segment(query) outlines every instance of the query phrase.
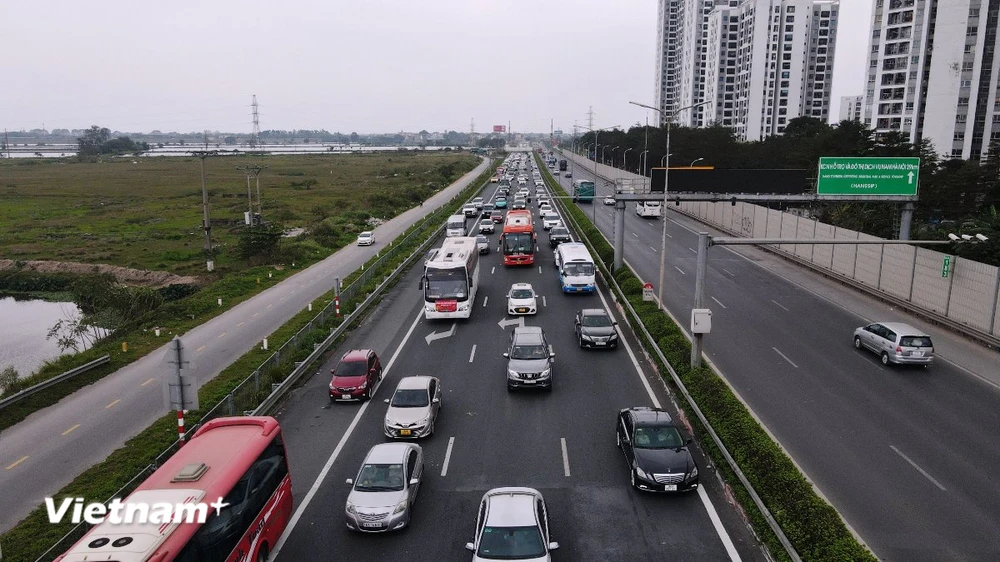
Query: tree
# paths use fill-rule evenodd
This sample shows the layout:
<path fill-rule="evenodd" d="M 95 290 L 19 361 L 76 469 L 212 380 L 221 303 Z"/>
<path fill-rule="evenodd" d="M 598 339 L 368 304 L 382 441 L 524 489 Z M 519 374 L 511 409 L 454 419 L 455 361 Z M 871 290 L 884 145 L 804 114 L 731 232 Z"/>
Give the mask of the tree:
<path fill-rule="evenodd" d="M 19 380 L 19 372 L 12 366 L 6 366 L 0 373 L 0 396 L 6 394 L 16 386 Z"/>
<path fill-rule="evenodd" d="M 106 128 L 102 128 L 94 124 L 90 129 L 86 131 L 82 137 L 78 137 L 78 151 L 81 156 L 93 156 L 101 153 L 101 147 L 110 139 L 110 130 Z"/>
<path fill-rule="evenodd" d="M 236 250 L 238 255 L 243 259 L 262 258 L 272 258 L 276 256 L 284 230 L 282 225 L 275 223 L 268 223 L 243 229 L 240 233 Z"/>

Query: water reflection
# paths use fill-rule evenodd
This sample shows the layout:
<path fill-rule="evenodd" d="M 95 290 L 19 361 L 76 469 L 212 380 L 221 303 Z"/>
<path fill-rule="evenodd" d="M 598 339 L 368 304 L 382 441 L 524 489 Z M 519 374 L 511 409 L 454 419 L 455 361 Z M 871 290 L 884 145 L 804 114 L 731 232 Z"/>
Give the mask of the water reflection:
<path fill-rule="evenodd" d="M 10 366 L 14 367 L 22 377 L 28 376 L 47 360 L 55 359 L 62 354 L 55 339 L 46 339 L 48 331 L 60 320 L 80 317 L 80 311 L 74 303 L 54 302 L 39 300 L 16 300 L 10 296 L 0 298 L 0 369 Z"/>

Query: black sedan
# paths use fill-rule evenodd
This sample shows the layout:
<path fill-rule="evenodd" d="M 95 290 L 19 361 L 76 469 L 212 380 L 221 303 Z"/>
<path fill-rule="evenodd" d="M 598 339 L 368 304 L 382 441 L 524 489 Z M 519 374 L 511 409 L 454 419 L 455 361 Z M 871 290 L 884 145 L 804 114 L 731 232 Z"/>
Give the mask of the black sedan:
<path fill-rule="evenodd" d="M 550 247 L 554 248 L 564 242 L 571 242 L 572 240 L 570 233 L 565 227 L 560 226 L 558 227 L 554 227 L 549 230 L 549 241 Z"/>
<path fill-rule="evenodd" d="M 634 407 L 621 410 L 617 418 L 616 440 L 629 466 L 631 485 L 638 490 L 661 492 L 678 492 L 695 490 L 698 486 L 698 468 L 688 449 L 691 439 L 685 440 L 667 412 L 661 409 L 646 407 Z"/>
<path fill-rule="evenodd" d="M 618 341 L 617 322 L 613 321 L 605 310 L 596 309 L 583 309 L 578 312 L 575 319 L 575 331 L 580 347 L 605 348 L 616 348 Z"/>

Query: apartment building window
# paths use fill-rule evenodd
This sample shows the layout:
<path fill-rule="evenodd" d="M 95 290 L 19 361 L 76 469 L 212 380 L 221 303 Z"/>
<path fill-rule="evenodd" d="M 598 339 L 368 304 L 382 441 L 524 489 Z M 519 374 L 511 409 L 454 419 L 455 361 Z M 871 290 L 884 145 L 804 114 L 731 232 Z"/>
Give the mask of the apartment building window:
<path fill-rule="evenodd" d="M 830 17 L 831 13 L 830 11 L 821 11 L 820 13 L 821 17 L 826 18 Z"/>
<path fill-rule="evenodd" d="M 790 70 L 790 62 L 783 62 L 782 65 L 782 69 L 785 70 Z"/>
<path fill-rule="evenodd" d="M 828 39 L 826 38 L 819 38 L 818 41 L 818 45 L 827 45 L 828 43 Z"/>
<path fill-rule="evenodd" d="M 781 77 L 782 79 L 786 79 L 790 78 L 790 72 L 781 72 Z"/>
<path fill-rule="evenodd" d="M 785 34 L 784 37 L 784 41 L 792 41 L 793 39 L 793 35 L 791 34 Z"/>
<path fill-rule="evenodd" d="M 786 115 L 787 113 L 787 108 L 779 108 L 778 113 L 778 115 Z"/>
<path fill-rule="evenodd" d="M 794 22 L 794 16 L 792 15 L 787 15 L 785 19 L 786 24 L 787 23 L 791 23 Z"/>
<path fill-rule="evenodd" d="M 788 6 L 786 10 L 786 13 L 794 13 L 795 11 L 795 6 Z"/>
<path fill-rule="evenodd" d="M 969 98 L 967 97 L 960 97 L 959 96 L 957 105 L 960 106 L 968 106 L 969 102 Z"/>
<path fill-rule="evenodd" d="M 877 128 L 880 129 L 887 129 L 889 126 L 889 119 L 885 118 L 881 118 L 877 120 Z"/>
<path fill-rule="evenodd" d="M 979 17 L 980 12 L 980 8 L 970 8 L 969 13 L 969 17 L 972 18 Z"/>
<path fill-rule="evenodd" d="M 954 135 L 953 140 L 956 141 L 964 141 L 964 136 L 965 138 L 964 132 L 959 132 Z"/>
<path fill-rule="evenodd" d="M 962 71 L 972 71 L 974 68 L 974 62 L 970 61 L 966 62 L 963 62 L 962 69 Z"/>
<path fill-rule="evenodd" d="M 780 125 L 782 125 L 786 123 L 786 117 L 780 117 L 777 119 L 777 123 Z"/>
<path fill-rule="evenodd" d="M 782 56 L 782 60 L 786 61 L 790 61 L 791 59 L 791 53 L 783 53 Z"/>
<path fill-rule="evenodd" d="M 792 25 L 786 25 L 785 28 L 785 32 L 793 32 L 794 28 L 794 26 Z"/>
<path fill-rule="evenodd" d="M 970 81 L 972 80 L 962 80 L 960 83 L 960 87 L 963 88 L 967 88 L 971 87 L 972 82 Z"/>
<path fill-rule="evenodd" d="M 977 27 L 971 26 L 967 28 L 967 37 L 974 37 L 976 36 L 978 31 Z"/>
<path fill-rule="evenodd" d="M 959 114 L 957 115 L 956 116 L 956 123 L 966 123 L 967 119 L 967 115 L 965 114 Z M 994 122 L 997 122 L 1000 117 L 1000 115 L 994 115 L 993 118 L 994 118 Z"/>

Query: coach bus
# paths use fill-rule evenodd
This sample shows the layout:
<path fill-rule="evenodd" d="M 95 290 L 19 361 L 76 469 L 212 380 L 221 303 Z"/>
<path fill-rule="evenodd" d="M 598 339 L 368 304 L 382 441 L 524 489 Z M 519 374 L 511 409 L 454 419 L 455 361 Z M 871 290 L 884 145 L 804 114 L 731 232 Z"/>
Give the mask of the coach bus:
<path fill-rule="evenodd" d="M 527 210 L 512 210 L 507 213 L 502 233 L 500 239 L 504 265 L 532 265 L 534 262 L 535 236 L 531 211 Z"/>
<path fill-rule="evenodd" d="M 425 262 L 424 271 L 419 287 L 424 293 L 424 310 L 426 319 L 455 318 L 470 318 L 479 283 L 479 254 L 475 237 L 453 237 L 445 239 L 443 245 Z"/>
<path fill-rule="evenodd" d="M 211 420 L 202 425 L 191 439 L 124 500 L 125 509 L 158 505 L 183 506 L 212 504 L 225 505 L 220 509 L 208 508 L 203 522 L 113 522 L 106 520 L 93 528 L 68 551 L 55 560 L 66 562 L 106 560 L 137 562 L 223 562 L 264 561 L 284 530 L 292 513 L 292 489 L 279 423 L 273 417 L 230 417 Z"/>

